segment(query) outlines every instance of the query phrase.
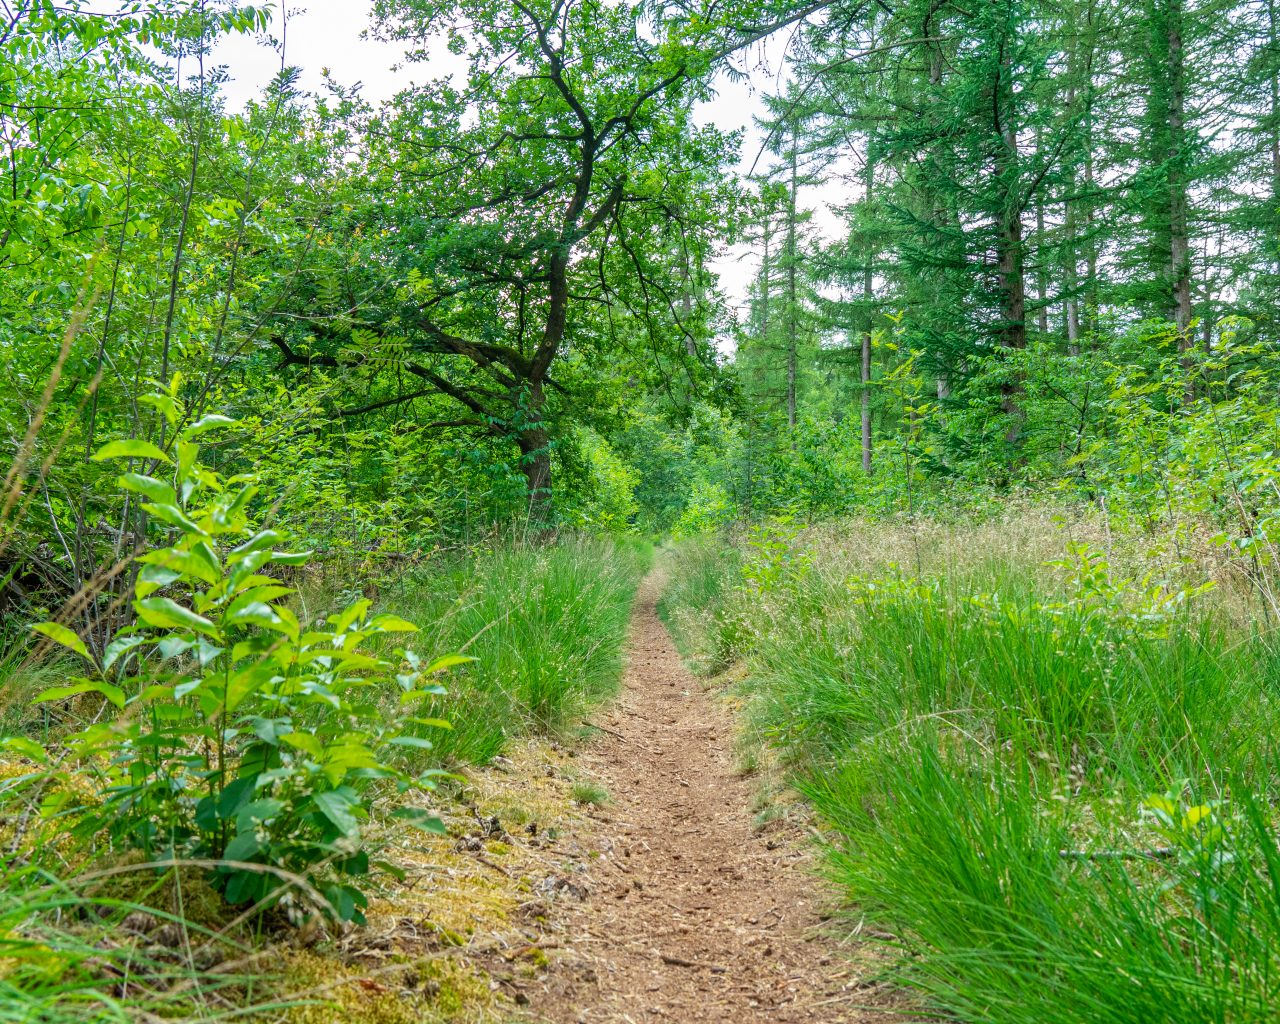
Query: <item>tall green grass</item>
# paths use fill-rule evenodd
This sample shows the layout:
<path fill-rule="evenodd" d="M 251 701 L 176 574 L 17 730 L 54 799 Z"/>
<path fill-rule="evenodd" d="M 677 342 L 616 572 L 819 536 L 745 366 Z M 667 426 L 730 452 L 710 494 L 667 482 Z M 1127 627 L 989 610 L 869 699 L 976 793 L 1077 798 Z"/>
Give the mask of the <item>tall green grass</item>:
<path fill-rule="evenodd" d="M 651 552 L 645 544 L 578 539 L 551 546 L 503 548 L 450 564 L 436 564 L 419 576 L 410 576 L 384 601 L 390 609 L 423 627 L 413 639 L 414 648 L 435 655 L 460 653 L 476 660 L 454 670 L 447 682 L 450 693 L 432 710 L 452 723 L 451 730 L 429 732 L 437 756 L 449 762 L 485 763 L 499 753 L 510 737 L 532 731 L 559 733 L 590 707 L 613 694 L 618 683 L 632 601 Z"/>
<path fill-rule="evenodd" d="M 1012 560 L 959 531 L 954 550 L 935 548 L 911 574 L 827 538 L 796 541 L 811 550 L 780 575 L 753 573 L 749 551 L 741 569 L 702 548 L 680 552 L 672 576 L 702 577 L 700 608 L 672 607 L 700 649 L 713 650 L 732 639 L 749 662 L 749 725 L 760 741 L 772 745 L 827 827 L 827 870 L 848 895 L 851 910 L 896 937 L 903 983 L 919 988 L 924 1004 L 952 1019 L 993 1024 L 1256 1022 L 1280 1020 L 1280 853 L 1277 824 L 1280 651 L 1267 635 L 1230 622 L 1213 600 L 1127 584 L 1095 556 L 1053 568 L 1034 555 Z M 1062 545 L 1049 534 L 1040 553 Z"/>
<path fill-rule="evenodd" d="M 742 654 L 742 639 L 731 611 L 724 601 L 726 581 L 738 577 L 741 567 L 741 557 L 737 548 L 710 537 L 697 537 L 682 542 L 668 572 L 658 609 L 682 655 L 704 674 L 713 674 L 724 669 Z"/>
<path fill-rule="evenodd" d="M 242 929 L 232 935 L 185 919 L 182 914 L 157 909 L 158 891 L 173 872 L 143 871 L 116 895 L 107 888 L 64 882 L 48 872 L 29 866 L 8 871 L 0 888 L 0 1021 L 4 1024 L 68 1024 L 151 1021 L 185 1022 L 277 1018 L 292 1006 L 305 1005 L 305 997 L 291 997 L 289 980 L 281 977 L 274 956 L 254 949 Z"/>

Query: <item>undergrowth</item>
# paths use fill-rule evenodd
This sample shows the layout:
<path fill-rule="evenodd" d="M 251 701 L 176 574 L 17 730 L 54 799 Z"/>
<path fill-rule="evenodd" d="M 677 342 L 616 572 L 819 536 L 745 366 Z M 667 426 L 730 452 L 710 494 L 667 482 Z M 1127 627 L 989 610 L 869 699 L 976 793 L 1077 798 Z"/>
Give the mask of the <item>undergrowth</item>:
<path fill-rule="evenodd" d="M 1227 576 L 1214 592 L 1192 566 L 1153 576 L 1143 553 L 1112 551 L 1082 523 L 1069 533 L 1034 518 L 970 529 L 868 527 L 803 534 L 764 527 L 738 542 L 730 556 L 703 543 L 675 553 L 671 588 L 666 607 L 686 650 L 710 668 L 732 657 L 746 659 L 749 729 L 759 744 L 769 744 L 826 826 L 826 870 L 848 896 L 850 912 L 875 924 L 901 955 L 901 977 L 935 1011 L 961 1021 L 1019 1024 L 1271 1021 L 1280 995 L 1280 852 L 1276 819 L 1279 648 L 1268 631 L 1253 626 Z"/>
<path fill-rule="evenodd" d="M 372 821 L 443 833 L 444 825 L 420 802 L 441 774 L 492 759 L 510 738 L 527 733 L 561 734 L 617 684 L 630 606 L 649 553 L 645 545 L 567 540 L 431 561 L 403 576 L 379 603 L 306 576 L 309 552 L 289 551 L 285 535 L 256 522 L 257 477 L 224 477 L 200 461 L 202 434 L 232 425 L 215 415 L 180 429 L 173 395 L 152 396 L 174 432 L 171 451 L 137 440 L 110 442 L 93 457 L 122 464 L 119 482 L 163 533 L 137 556 L 128 623 L 98 637 L 69 615 L 34 624 L 32 638 L 0 653 L 4 729 L 0 736 L 0 1021 L 212 1019 L 290 1008 L 273 936 L 292 926 L 305 944 L 365 922 L 368 874 L 399 875 L 385 837 L 369 833 Z"/>

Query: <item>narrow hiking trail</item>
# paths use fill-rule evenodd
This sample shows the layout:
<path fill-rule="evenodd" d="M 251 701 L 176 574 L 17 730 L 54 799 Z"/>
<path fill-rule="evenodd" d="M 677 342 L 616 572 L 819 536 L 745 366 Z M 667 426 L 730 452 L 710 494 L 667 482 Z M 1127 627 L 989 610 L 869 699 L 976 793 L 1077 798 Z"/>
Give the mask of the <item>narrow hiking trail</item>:
<path fill-rule="evenodd" d="M 655 608 L 663 580 L 655 570 L 642 584 L 633 614 L 627 666 L 619 699 L 593 716 L 602 733 L 576 755 L 580 768 L 607 788 L 612 802 L 593 817 L 595 833 L 584 838 L 594 849 L 586 899 L 563 910 L 560 953 L 530 1007 L 539 1017 L 561 1024 L 656 1021 L 785 1024 L 871 1021 L 876 994 L 860 984 L 856 967 L 821 928 L 824 897 L 808 866 L 808 854 L 796 838 L 754 830 L 749 808 L 753 786 L 734 772 L 732 762 L 733 721 L 685 668 Z"/>

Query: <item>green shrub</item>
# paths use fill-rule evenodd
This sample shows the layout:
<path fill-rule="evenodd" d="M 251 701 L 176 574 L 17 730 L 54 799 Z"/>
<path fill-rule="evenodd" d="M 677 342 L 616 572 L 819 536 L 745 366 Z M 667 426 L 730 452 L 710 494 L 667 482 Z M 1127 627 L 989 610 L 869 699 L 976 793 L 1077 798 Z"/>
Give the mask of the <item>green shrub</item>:
<path fill-rule="evenodd" d="M 111 639 L 98 659 L 68 627 L 48 621 L 35 629 L 78 654 L 91 669 L 82 677 L 40 693 L 36 702 L 65 702 L 91 693 L 116 710 L 44 747 L 30 740 L 9 740 L 69 784 L 52 787 L 41 808 L 83 839 L 139 848 L 155 860 L 191 859 L 212 866 L 215 882 L 230 903 L 280 901 L 300 915 L 315 909 L 303 897 L 322 887 L 324 909 L 344 920 L 361 920 L 365 898 L 353 881 L 370 868 L 360 835 L 376 782 L 413 794 L 432 789 L 434 771 L 411 773 L 402 754 L 431 746 L 419 731 L 445 724 L 421 714 L 420 708 L 445 693 L 437 676 L 460 658 L 426 663 L 408 649 L 389 656 L 371 649 L 370 640 L 418 628 L 395 615 L 369 615 L 370 601 L 357 601 L 321 622 L 303 623 L 284 601 L 293 591 L 267 572 L 271 566 L 300 566 L 308 555 L 278 550 L 279 533 L 252 529 L 248 510 L 258 490 L 252 477 L 223 478 L 200 463 L 196 437 L 231 421 L 210 415 L 181 432 L 171 457 L 146 441 L 112 442 L 94 457 L 173 466 L 168 479 L 131 471 L 120 476 L 120 486 L 141 498 L 143 512 L 170 528 L 173 543 L 144 552 L 134 588 L 135 626 Z M 404 806 L 393 812 L 420 828 L 442 827 L 425 810 Z M 90 793 L 71 783 L 70 772 L 92 782 Z"/>

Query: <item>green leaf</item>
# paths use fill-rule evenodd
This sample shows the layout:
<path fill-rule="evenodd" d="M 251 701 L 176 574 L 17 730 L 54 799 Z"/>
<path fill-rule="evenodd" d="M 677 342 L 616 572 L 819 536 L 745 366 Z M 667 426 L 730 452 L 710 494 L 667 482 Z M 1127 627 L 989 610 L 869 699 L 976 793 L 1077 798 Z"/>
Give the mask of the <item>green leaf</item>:
<path fill-rule="evenodd" d="M 175 694 L 175 686 L 154 684 L 146 687 L 129 702 L 133 704 L 144 704 L 153 700 L 173 701 Z"/>
<path fill-rule="evenodd" d="M 360 925 L 366 923 L 360 908 L 367 906 L 367 900 L 360 891 L 351 886 L 339 885 L 331 885 L 324 890 L 324 894 L 339 921 L 350 921 Z"/>
<path fill-rule="evenodd" d="M 92 660 L 86 646 L 76 633 L 65 626 L 55 622 L 42 622 L 32 625 L 32 630 L 47 637 L 55 642 L 76 652 L 87 660 Z"/>
<path fill-rule="evenodd" d="M 336 785 L 352 770 L 368 768 L 377 768 L 381 766 L 376 756 L 364 743 L 349 739 L 326 746 L 323 770 L 332 784 Z"/>
<path fill-rule="evenodd" d="M 85 680 L 79 683 L 44 690 L 33 699 L 33 703 L 41 703 L 59 700 L 85 693 L 98 693 L 115 706 L 122 709 L 125 704 L 125 693 L 118 687 L 102 681 Z"/>
<path fill-rule="evenodd" d="M 223 620 L 227 625 L 257 625 L 272 629 L 278 625 L 279 619 L 270 605 L 259 601 L 248 601 L 226 614 Z"/>
<path fill-rule="evenodd" d="M 253 832 L 246 832 L 238 835 L 225 847 L 224 856 L 227 860 L 238 861 L 249 861 L 261 851 L 262 846 Z"/>
<path fill-rule="evenodd" d="M 248 604 L 256 602 L 271 602 L 281 597 L 294 593 L 295 589 L 274 583 L 251 587 L 241 591 L 227 607 L 226 614 L 233 615 Z"/>
<path fill-rule="evenodd" d="M 342 633 L 366 614 L 372 603 L 369 599 L 365 598 L 356 601 L 347 606 L 339 615 L 329 617 L 328 622 L 333 625 L 336 633 Z"/>
<path fill-rule="evenodd" d="M 204 668 L 225 652 L 225 648 L 215 645 L 204 640 L 200 640 L 194 645 L 201 668 Z"/>
<path fill-rule="evenodd" d="M 391 614 L 383 614 L 376 617 L 369 622 L 369 628 L 386 632 L 419 632 L 419 626 L 401 617 Z"/>
<path fill-rule="evenodd" d="M 290 723 L 288 718 L 274 719 L 265 718 L 258 716 L 253 716 L 249 721 L 253 733 L 264 742 L 272 746 L 277 746 L 281 738 L 280 729 L 289 727 Z"/>
<path fill-rule="evenodd" d="M 230 560 L 236 560 L 242 556 L 258 550 L 272 547 L 275 543 L 284 539 L 283 535 L 277 531 L 270 529 L 265 529 L 256 534 L 249 540 L 233 549 L 228 556 Z"/>
<path fill-rule="evenodd" d="M 451 731 L 454 727 L 450 721 L 439 718 L 430 718 L 414 717 L 408 720 L 422 726 L 433 728 L 438 728 Z"/>
<path fill-rule="evenodd" d="M 321 742 L 314 734 L 303 732 L 291 732 L 279 736 L 280 740 L 306 753 L 317 760 L 322 757 L 324 750 Z"/>
<path fill-rule="evenodd" d="M 171 485 L 153 477 L 135 473 L 125 473 L 118 478 L 117 482 L 122 489 L 141 494 L 155 503 L 177 505 L 176 493 Z"/>
<path fill-rule="evenodd" d="M 0 748 L 14 751 L 38 763 L 46 763 L 48 759 L 47 753 L 41 745 L 25 737 L 14 736 L 10 737 L 0 738 Z"/>
<path fill-rule="evenodd" d="M 339 789 L 313 795 L 312 800 L 317 808 L 339 831 L 344 836 L 352 836 L 358 833 L 359 823 L 355 813 L 362 809 L 346 787 Z"/>
<path fill-rule="evenodd" d="M 213 429 L 235 425 L 237 421 L 224 415 L 212 413 L 204 416 L 183 430 L 183 438 L 192 438 Z"/>
<path fill-rule="evenodd" d="M 407 872 L 402 868 L 392 862 L 388 861 L 379 860 L 373 862 L 373 866 L 390 875 L 398 881 L 403 882 L 407 877 Z"/>
<path fill-rule="evenodd" d="M 141 570 L 135 583 L 135 592 L 138 598 L 144 598 L 156 591 L 180 579 L 182 574 L 174 569 L 155 564 L 147 564 Z"/>
<path fill-rule="evenodd" d="M 181 405 L 171 396 L 163 394 L 147 394 L 139 397 L 138 401 L 157 409 L 171 426 L 176 423 L 182 413 Z"/>
<path fill-rule="evenodd" d="M 217 636 L 217 630 L 210 620 L 178 604 L 169 598 L 155 597 L 133 602 L 138 615 L 144 622 L 157 628 L 172 629 L 188 628 L 213 636 Z"/>
<path fill-rule="evenodd" d="M 425 670 L 427 674 L 432 674 L 444 671 L 457 666 L 477 661 L 475 657 L 459 655 L 447 655 L 439 658 L 433 661 Z"/>
<path fill-rule="evenodd" d="M 206 536 L 204 532 L 174 504 L 144 503 L 142 507 L 155 518 L 176 527 L 185 533 Z"/>
<path fill-rule="evenodd" d="M 233 673 L 227 682 L 223 696 L 227 711 L 234 711 L 245 700 L 269 681 L 273 674 L 273 668 L 268 664 L 255 661 Z"/>
<path fill-rule="evenodd" d="M 153 443 L 139 439 L 127 439 L 110 442 L 98 450 L 91 458 L 95 461 L 101 461 L 118 458 L 132 458 L 155 459 L 168 463 L 172 460 L 159 448 Z"/>
<path fill-rule="evenodd" d="M 211 585 L 216 583 L 222 578 L 222 569 L 216 553 L 207 540 L 201 538 L 190 542 L 189 560 L 190 571 L 198 578 Z"/>
<path fill-rule="evenodd" d="M 274 881 L 271 876 L 255 872 L 236 870 L 230 872 L 223 893 L 227 902 L 232 905 L 261 902 L 272 889 Z M 242 839 L 253 837 L 240 836 L 228 846 L 227 856 L 230 860 L 230 850 Z M 244 855 L 233 859 L 245 860 Z M 257 850 L 249 857 L 256 855 Z"/>
<path fill-rule="evenodd" d="M 285 805 L 281 800 L 270 798 L 264 798 L 249 802 L 240 808 L 236 814 L 236 828 L 238 833 L 245 833 L 253 831 L 257 825 L 274 818 L 284 809 Z"/>
<path fill-rule="evenodd" d="M 196 644 L 196 640 L 175 636 L 168 636 L 158 641 L 157 646 L 163 662 L 186 653 Z"/>
<path fill-rule="evenodd" d="M 425 750 L 429 750 L 433 749 L 433 744 L 428 740 L 424 738 L 408 735 L 403 735 L 392 738 L 388 742 L 394 745 L 408 747 Z"/>
<path fill-rule="evenodd" d="M 103 671 L 108 670 L 123 656 L 147 642 L 147 637 L 131 635 L 121 635 L 114 637 L 105 650 L 103 660 Z"/>
<path fill-rule="evenodd" d="M 440 819 L 425 809 L 413 807 L 398 807 L 392 813 L 392 817 L 405 821 L 409 825 L 422 831 L 443 835 L 448 835 L 447 829 Z"/>
<path fill-rule="evenodd" d="M 448 695 L 445 688 L 437 685 L 426 685 L 402 694 L 400 698 L 400 704 L 409 704 L 426 700 L 429 698 Z"/>

